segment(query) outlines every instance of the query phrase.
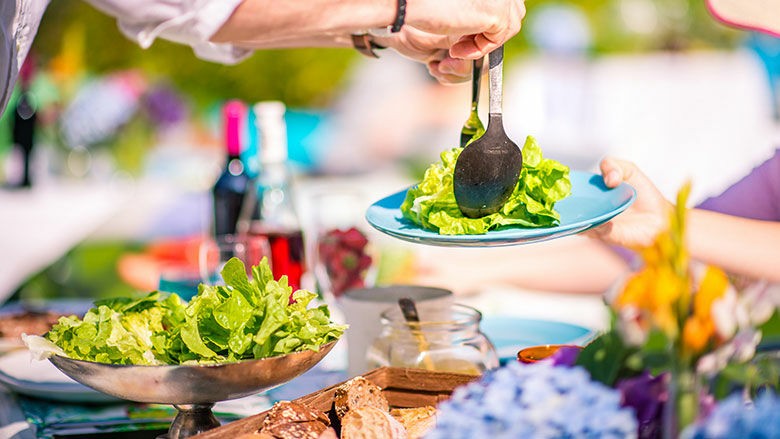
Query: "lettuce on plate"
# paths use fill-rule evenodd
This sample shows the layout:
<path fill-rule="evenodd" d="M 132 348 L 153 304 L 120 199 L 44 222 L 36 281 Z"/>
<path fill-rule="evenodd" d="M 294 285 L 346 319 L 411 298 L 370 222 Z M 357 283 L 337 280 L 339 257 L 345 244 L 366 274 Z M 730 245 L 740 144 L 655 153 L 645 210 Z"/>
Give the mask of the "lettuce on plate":
<path fill-rule="evenodd" d="M 250 278 L 243 263 L 235 258 L 227 262 L 221 272 L 225 286 L 200 285 L 198 294 L 187 304 L 174 294 L 164 296 L 158 292 L 154 292 L 141 299 L 115 299 L 96 302 L 81 320 L 74 316 L 62 318 L 44 337 L 60 348 L 71 358 L 115 364 L 135 364 L 146 365 L 230 362 L 274 356 L 305 350 L 317 350 L 322 345 L 339 338 L 347 326 L 331 323 L 328 306 L 308 307 L 317 294 L 303 290 L 292 292 L 284 275 L 279 281 L 274 280 L 267 259 L 254 267 Z"/>
<path fill-rule="evenodd" d="M 506 226 L 533 227 L 548 227 L 558 225 L 561 216 L 554 208 L 556 202 L 568 196 L 571 190 L 568 167 L 552 159 L 543 158 L 541 149 L 532 136 L 528 136 L 522 149 L 523 157 L 523 165 L 518 183 L 510 197 L 498 212 L 479 218 L 468 218 L 461 213 L 457 205 L 453 190 L 453 175 L 456 161 L 463 148 L 455 148 L 441 153 L 441 161 L 433 164 L 427 169 L 421 182 L 407 191 L 406 198 L 400 207 L 405 218 L 426 229 L 432 230 L 444 235 L 484 234 L 491 230 Z"/>

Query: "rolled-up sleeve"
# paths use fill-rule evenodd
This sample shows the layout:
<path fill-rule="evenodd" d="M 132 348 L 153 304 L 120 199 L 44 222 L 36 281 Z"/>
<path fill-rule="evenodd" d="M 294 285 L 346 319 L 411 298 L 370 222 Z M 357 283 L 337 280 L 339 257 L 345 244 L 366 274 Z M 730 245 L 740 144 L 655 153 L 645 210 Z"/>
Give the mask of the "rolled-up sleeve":
<path fill-rule="evenodd" d="M 198 57 L 211 61 L 229 64 L 238 62 L 250 55 L 251 51 L 228 44 L 209 42 L 210 39 L 228 19 L 236 8 L 244 0 L 86 0 L 98 9 L 116 18 L 120 29 L 126 36 L 144 48 L 149 48 L 156 38 L 162 38 L 191 46 Z"/>
<path fill-rule="evenodd" d="M 36 34 L 44 12 L 49 2 L 48 0 L 0 0 L 0 34 L 3 38 L 0 42 L 0 114 L 4 112 L 18 75 L 19 69 L 28 53 Z"/>

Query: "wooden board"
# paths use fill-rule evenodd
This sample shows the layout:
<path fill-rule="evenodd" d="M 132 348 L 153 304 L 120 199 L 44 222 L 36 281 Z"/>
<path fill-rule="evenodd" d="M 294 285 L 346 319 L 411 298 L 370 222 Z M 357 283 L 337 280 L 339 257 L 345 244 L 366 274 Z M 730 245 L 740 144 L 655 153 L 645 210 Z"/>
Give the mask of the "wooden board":
<path fill-rule="evenodd" d="M 477 376 L 452 373 L 389 367 L 384 367 L 370 371 L 362 376 L 383 389 L 384 394 L 392 407 L 404 408 L 434 405 L 443 400 L 447 399 L 455 388 L 478 378 Z M 199 439 L 231 439 L 241 434 L 259 431 L 266 416 L 266 411 L 222 426 L 193 437 Z M 302 397 L 294 400 L 326 413 L 332 408 L 335 391 L 343 382 Z"/>

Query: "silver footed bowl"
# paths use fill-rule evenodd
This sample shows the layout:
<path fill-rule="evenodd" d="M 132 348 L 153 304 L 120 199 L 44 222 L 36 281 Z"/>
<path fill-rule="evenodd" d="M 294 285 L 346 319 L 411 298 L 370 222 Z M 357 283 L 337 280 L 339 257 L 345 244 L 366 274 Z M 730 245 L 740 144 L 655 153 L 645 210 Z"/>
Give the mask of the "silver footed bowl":
<path fill-rule="evenodd" d="M 104 393 L 124 399 L 137 402 L 181 405 L 194 404 L 206 404 L 243 397 L 273 388 L 287 382 L 309 370 L 326 356 L 339 340 L 320 346 L 319 351 L 304 351 L 260 359 L 209 365 L 169 365 L 155 366 L 133 365 L 117 365 L 72 359 L 57 355 L 52 356 L 48 359 L 66 375 L 78 382 Z"/>

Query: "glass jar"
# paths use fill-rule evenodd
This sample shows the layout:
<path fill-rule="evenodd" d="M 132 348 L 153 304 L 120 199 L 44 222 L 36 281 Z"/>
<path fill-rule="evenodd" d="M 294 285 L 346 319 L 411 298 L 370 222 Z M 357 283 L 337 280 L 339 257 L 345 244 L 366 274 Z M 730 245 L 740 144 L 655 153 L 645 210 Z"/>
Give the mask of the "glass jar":
<path fill-rule="evenodd" d="M 420 311 L 420 322 L 406 322 L 399 307 L 389 309 L 381 314 L 382 329 L 379 336 L 375 339 L 367 354 L 367 361 L 371 368 L 386 366 L 415 368 L 478 375 L 499 365 L 498 357 L 494 346 L 480 330 L 481 313 L 475 309 L 464 305 L 455 304 L 446 310 L 433 310 L 427 313 Z"/>

